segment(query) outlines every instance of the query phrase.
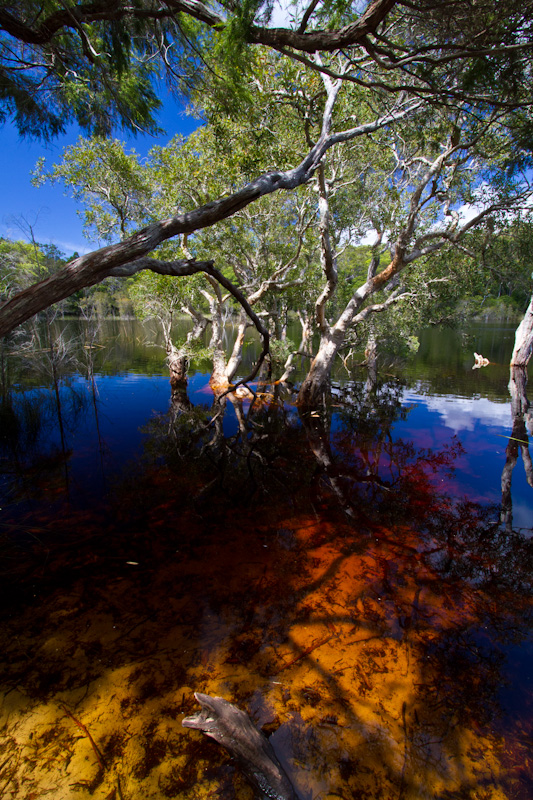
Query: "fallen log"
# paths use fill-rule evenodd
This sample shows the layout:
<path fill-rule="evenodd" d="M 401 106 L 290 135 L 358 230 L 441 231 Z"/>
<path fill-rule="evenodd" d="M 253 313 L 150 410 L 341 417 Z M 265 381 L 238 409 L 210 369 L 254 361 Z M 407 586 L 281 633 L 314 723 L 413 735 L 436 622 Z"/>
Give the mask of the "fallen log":
<path fill-rule="evenodd" d="M 183 719 L 182 723 L 185 727 L 200 730 L 223 746 L 239 763 L 244 773 L 256 791 L 260 800 L 299 800 L 290 781 L 276 757 L 272 747 L 264 734 L 257 729 L 246 713 L 227 701 L 219 697 L 213 697 L 200 693 L 195 693 L 195 697 L 202 708 L 197 714 Z"/>

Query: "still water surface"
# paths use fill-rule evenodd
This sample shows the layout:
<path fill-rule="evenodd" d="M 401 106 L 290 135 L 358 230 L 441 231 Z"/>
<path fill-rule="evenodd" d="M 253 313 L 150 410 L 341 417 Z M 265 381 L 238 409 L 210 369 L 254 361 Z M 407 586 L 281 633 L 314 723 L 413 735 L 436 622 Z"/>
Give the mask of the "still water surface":
<path fill-rule="evenodd" d="M 0 507 L 1 632 L 0 795 L 7 798 L 180 798 L 253 796 L 236 766 L 217 745 L 180 725 L 196 708 L 193 691 L 222 696 L 247 710 L 268 735 L 302 800 L 321 798 L 532 798 L 533 722 L 533 538 L 533 479 L 527 445 L 515 441 L 507 385 L 514 326 L 479 325 L 463 334 L 433 330 L 424 334 L 418 354 L 401 368 L 383 365 L 378 385 L 370 385 L 363 371 L 336 373 L 330 412 L 301 418 L 290 394 L 265 393 L 254 407 L 228 402 L 224 413 L 214 408 L 205 365 L 191 369 L 187 401 L 171 396 L 162 351 L 152 344 L 155 334 L 133 322 L 113 322 L 101 327 L 96 348 L 82 348 L 61 376 L 58 393 L 28 358 L 12 358 L 4 370 L 1 440 Z M 472 371 L 474 349 L 491 359 L 490 367 Z M 255 357 L 251 346 L 242 372 Z"/>

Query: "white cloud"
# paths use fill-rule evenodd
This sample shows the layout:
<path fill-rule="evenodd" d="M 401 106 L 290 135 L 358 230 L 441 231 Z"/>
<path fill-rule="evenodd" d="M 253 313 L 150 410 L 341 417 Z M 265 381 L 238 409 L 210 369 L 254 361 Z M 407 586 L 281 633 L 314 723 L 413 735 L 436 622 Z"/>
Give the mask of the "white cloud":
<path fill-rule="evenodd" d="M 92 252 L 95 248 L 90 246 L 86 243 L 83 244 L 79 243 L 75 243 L 68 241 L 54 240 L 50 240 L 50 244 L 55 244 L 60 250 L 64 252 L 69 256 L 76 252 L 82 255 Z"/>
<path fill-rule="evenodd" d="M 475 193 L 479 200 L 473 203 L 466 203 L 457 208 L 461 224 L 467 223 L 497 199 L 495 190 L 488 183 L 484 182 L 478 188 Z M 516 210 L 511 210 L 504 215 L 508 222 L 516 218 L 517 214 L 525 209 L 530 210 L 533 208 L 533 195 L 530 195 L 517 205 Z"/>
<path fill-rule="evenodd" d="M 486 398 L 461 398 L 454 396 L 423 396 L 409 390 L 405 395 L 404 400 L 425 405 L 428 410 L 439 414 L 443 424 L 457 434 L 461 431 L 472 431 L 478 423 L 493 427 L 512 429 L 512 417 L 509 403 L 497 403 Z"/>
<path fill-rule="evenodd" d="M 275 0 L 273 7 L 272 15 L 270 20 L 269 27 L 277 28 L 278 27 L 290 27 L 290 22 L 291 10 L 294 10 L 293 4 L 288 0 Z"/>
<path fill-rule="evenodd" d="M 34 230 L 35 239 L 40 243 L 55 245 L 68 256 L 70 257 L 75 251 L 82 255 L 89 253 L 96 248 L 91 247 L 87 241 L 82 243 L 69 240 L 64 240 L 49 236 L 43 233 L 40 226 Z M 6 222 L 0 222 L 0 236 L 13 240 L 20 240 L 29 241 L 29 234 L 19 226 L 10 221 Z"/>

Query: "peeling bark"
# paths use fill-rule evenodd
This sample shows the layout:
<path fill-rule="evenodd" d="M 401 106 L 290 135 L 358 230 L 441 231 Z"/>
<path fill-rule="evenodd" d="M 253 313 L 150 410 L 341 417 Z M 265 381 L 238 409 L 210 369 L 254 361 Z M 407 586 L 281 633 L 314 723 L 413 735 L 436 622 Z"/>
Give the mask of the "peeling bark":
<path fill-rule="evenodd" d="M 175 347 L 171 342 L 170 344 L 170 348 L 167 348 L 167 359 L 169 368 L 171 387 L 175 384 L 187 384 L 189 360 L 184 351 Z"/>
<path fill-rule="evenodd" d="M 250 327 L 250 323 L 247 317 L 243 312 L 241 314 L 238 326 L 236 338 L 232 352 L 226 366 L 226 375 L 228 382 L 232 381 L 241 363 L 245 336 L 247 328 Z"/>
<path fill-rule="evenodd" d="M 323 273 L 326 278 L 326 284 L 321 294 L 317 300 L 315 308 L 318 327 L 321 332 L 326 332 L 328 325 L 325 311 L 328 300 L 334 295 L 338 281 L 336 255 L 331 243 L 330 228 L 330 213 L 328 195 L 323 164 L 317 169 L 317 187 L 319 199 L 318 203 L 319 209 L 320 253 L 321 264 Z"/>
<path fill-rule="evenodd" d="M 298 396 L 298 405 L 303 408 L 312 408 L 322 405 L 326 396 L 329 395 L 329 384 L 331 371 L 335 358 L 342 343 L 343 337 L 334 334 L 334 330 L 328 330 L 322 335 L 318 352 L 313 360 L 309 371 L 300 388 Z"/>
<path fill-rule="evenodd" d="M 527 396 L 527 387 L 528 377 L 526 367 L 511 366 L 510 373 L 509 389 L 511 396 L 511 403 L 513 420 L 527 413 L 530 405 Z"/>
<path fill-rule="evenodd" d="M 287 383 L 296 369 L 295 358 L 299 355 L 304 355 L 311 356 L 310 346 L 312 334 L 312 325 L 309 316 L 303 312 L 298 312 L 298 316 L 300 321 L 302 331 L 300 345 L 297 351 L 290 354 L 284 365 L 284 372 L 277 383 Z"/>
<path fill-rule="evenodd" d="M 378 368 L 378 349 L 374 331 L 372 328 L 369 334 L 365 351 L 365 357 L 368 374 L 366 385 L 366 389 L 368 393 L 373 391 L 377 385 Z"/>

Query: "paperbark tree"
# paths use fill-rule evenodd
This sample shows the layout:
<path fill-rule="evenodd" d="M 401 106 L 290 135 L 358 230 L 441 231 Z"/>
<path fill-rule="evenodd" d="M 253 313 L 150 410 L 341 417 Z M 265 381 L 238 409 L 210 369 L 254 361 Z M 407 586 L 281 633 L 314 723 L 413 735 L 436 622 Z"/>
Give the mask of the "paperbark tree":
<path fill-rule="evenodd" d="M 206 329 L 208 321 L 198 308 L 195 295 L 198 295 L 198 286 L 169 280 L 167 276 L 157 276 L 150 272 L 130 288 L 130 294 L 136 314 L 142 319 L 154 318 L 159 322 L 163 336 L 172 389 L 177 392 L 179 388 L 186 389 L 190 356 L 193 344 L 199 341 Z M 174 341 L 172 327 L 179 313 L 191 316 L 193 324 L 184 341 L 177 345 Z"/>
<path fill-rule="evenodd" d="M 528 378 L 527 369 L 533 350 L 533 295 L 521 322 L 516 331 L 514 349 L 511 357 L 509 390 L 511 394 L 513 410 L 513 420 L 515 420 L 528 412 L 530 405 L 527 395 L 527 386 Z"/>
<path fill-rule="evenodd" d="M 519 209 L 531 195 L 531 188 L 525 176 L 514 183 L 510 180 L 503 186 L 485 184 L 483 193 L 480 185 L 477 199 L 478 207 L 469 219 L 462 219 L 457 207 L 474 199 L 471 175 L 482 170 L 487 179 L 499 160 L 505 157 L 504 130 L 501 118 L 497 118 L 497 137 L 494 133 L 490 118 L 481 121 L 464 116 L 463 129 L 458 138 L 448 117 L 448 135 L 445 116 L 425 129 L 428 144 L 400 131 L 388 144 L 393 159 L 392 169 L 387 163 L 380 179 L 390 188 L 383 191 L 382 204 L 389 209 L 387 237 L 390 254 L 385 268 L 379 270 L 379 259 L 374 257 L 369 268 L 367 278 L 351 295 L 333 323 L 329 322 L 326 315 L 327 303 L 334 297 L 337 286 L 336 260 L 331 228 L 331 215 L 326 181 L 319 178 L 320 216 L 320 232 L 324 278 L 324 288 L 316 303 L 316 322 L 320 335 L 320 345 L 299 393 L 299 403 L 304 406 L 315 406 L 323 397 L 335 358 L 352 330 L 371 315 L 381 312 L 411 295 L 398 280 L 401 273 L 408 269 L 413 270 L 418 262 L 443 248 L 460 246 L 465 234 L 483 223 L 488 218 L 509 209 Z M 377 252 L 386 227 L 382 223 L 378 225 L 376 245 Z M 379 302 L 371 302 L 371 297 L 381 292 Z"/>
<path fill-rule="evenodd" d="M 33 315 L 84 287 L 91 286 L 109 276 L 130 276 L 143 269 L 178 277 L 202 271 L 220 278 L 211 262 L 178 261 L 174 262 L 158 260 L 147 256 L 163 243 L 177 235 L 188 235 L 228 218 L 260 198 L 281 190 L 293 190 L 309 181 L 325 153 L 336 144 L 352 140 L 378 130 L 416 111 L 420 103 L 401 100 L 389 111 L 370 122 L 335 132 L 331 130 L 334 107 L 341 83 L 331 84 L 325 99 L 320 136 L 297 166 L 291 169 L 268 172 L 251 181 L 241 189 L 191 210 L 154 223 L 119 242 L 73 260 L 60 272 L 14 296 L 0 307 L 0 336 L 4 335 Z M 235 287 L 228 288 L 237 297 Z"/>
<path fill-rule="evenodd" d="M 63 161 L 45 176 L 62 182 L 85 207 L 85 221 L 87 230 L 100 239 L 127 234 L 131 228 L 166 214 L 174 204 L 186 209 L 207 198 L 211 190 L 222 193 L 228 182 L 242 179 L 248 156 L 245 143 L 234 145 L 229 153 L 221 152 L 214 167 L 213 156 L 217 143 L 212 130 L 206 125 L 185 140 L 178 136 L 165 147 L 156 147 L 141 164 L 134 152 L 127 156 L 121 143 L 104 140 L 85 140 L 66 150 Z M 182 237 L 181 244 L 166 243 L 162 252 L 168 258 L 184 255 L 191 260 L 215 252 L 226 274 L 258 312 L 273 334 L 279 335 L 286 324 L 278 300 L 285 291 L 304 285 L 304 277 L 315 242 L 310 230 L 315 220 L 313 197 L 306 189 L 279 198 L 265 197 L 255 203 L 252 211 L 246 208 L 234 215 L 231 220 L 200 232 L 194 237 Z M 252 323 L 245 312 L 241 312 L 232 355 L 226 360 L 224 324 L 228 299 L 211 276 L 189 289 L 190 281 L 176 282 L 166 276 L 139 277 L 130 290 L 142 316 L 155 316 L 163 323 L 168 356 L 174 364 L 173 371 L 185 375 L 186 349 L 174 347 L 170 335 L 172 316 L 183 310 L 205 327 L 208 321 L 200 307 L 203 299 L 207 301 L 212 328 L 211 347 L 214 354 L 213 385 L 219 390 L 228 388 L 240 365 L 246 332 Z M 234 124 L 226 134 L 232 138 L 236 128 Z"/>
<path fill-rule="evenodd" d="M 176 212 L 116 244 L 72 262 L 60 275 L 14 298 L 0 310 L 0 336 L 44 307 L 111 274 L 130 274 L 142 268 L 157 268 L 146 257 L 168 238 L 202 229 L 228 217 L 264 196 L 282 189 L 291 190 L 311 180 L 325 153 L 334 145 L 390 125 L 427 100 L 426 111 L 467 101 L 472 110 L 484 116 L 494 107 L 515 112 L 518 148 L 509 163 L 524 163 L 531 140 L 529 79 L 531 66 L 533 4 L 514 1 L 504 4 L 489 0 L 473 5 L 467 0 L 455 2 L 453 17 L 442 7 L 426 0 L 407 4 L 388 0 L 375 0 L 365 6 L 334 8 L 313 3 L 295 13 L 294 21 L 286 28 L 268 28 L 269 3 L 236 3 L 214 7 L 195 0 L 173 0 L 162 5 L 143 0 L 135 4 L 67 2 L 52 0 L 43 8 L 33 0 L 25 0 L 16 6 L 0 9 L 0 64 L 3 80 L 1 98 L 5 117 L 14 116 L 22 133 L 52 135 L 71 119 L 77 119 L 84 129 L 108 131 L 115 123 L 142 128 L 154 124 L 150 115 L 157 102 L 148 78 L 150 68 L 173 77 L 178 90 L 196 99 L 207 86 L 213 92 L 214 108 L 228 106 L 245 114 L 250 107 L 250 86 L 262 77 L 256 71 L 258 44 L 304 65 L 309 72 L 330 75 L 320 134 L 295 166 L 280 169 L 278 164 L 221 199 L 200 204 L 186 214 Z M 332 112 L 341 83 L 360 86 L 367 94 L 361 105 L 368 109 L 390 97 L 389 109 L 365 125 L 336 121 L 332 127 Z M 195 265 L 167 264 L 158 268 L 178 277 Z"/>

